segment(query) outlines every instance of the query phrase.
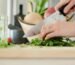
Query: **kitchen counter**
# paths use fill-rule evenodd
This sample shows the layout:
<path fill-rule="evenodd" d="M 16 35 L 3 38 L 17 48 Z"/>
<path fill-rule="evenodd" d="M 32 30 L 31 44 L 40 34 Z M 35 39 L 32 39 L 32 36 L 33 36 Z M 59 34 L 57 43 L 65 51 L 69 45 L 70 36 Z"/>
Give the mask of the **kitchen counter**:
<path fill-rule="evenodd" d="M 75 58 L 75 47 L 25 47 L 23 48 L 19 47 L 14 47 L 10 48 L 0 48 L 0 58 Z"/>

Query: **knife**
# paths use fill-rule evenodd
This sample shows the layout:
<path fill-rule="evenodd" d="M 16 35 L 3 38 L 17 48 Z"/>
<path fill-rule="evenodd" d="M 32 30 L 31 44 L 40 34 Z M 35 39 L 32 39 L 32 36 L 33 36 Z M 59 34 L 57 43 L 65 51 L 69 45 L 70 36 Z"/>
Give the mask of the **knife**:
<path fill-rule="evenodd" d="M 25 37 L 25 38 L 34 36 L 40 33 L 41 29 L 44 24 L 53 24 L 57 21 L 55 20 L 66 20 L 66 15 L 68 15 L 63 12 L 63 11 L 66 5 L 65 5 L 62 7 L 57 11 L 48 17 L 43 20 L 39 23 L 37 24 L 28 31 L 23 37 Z M 71 17 L 73 14 L 70 16 Z M 74 5 L 74 7 L 75 7 L 75 6 Z M 73 8 L 73 7 L 72 6 L 72 8 Z"/>

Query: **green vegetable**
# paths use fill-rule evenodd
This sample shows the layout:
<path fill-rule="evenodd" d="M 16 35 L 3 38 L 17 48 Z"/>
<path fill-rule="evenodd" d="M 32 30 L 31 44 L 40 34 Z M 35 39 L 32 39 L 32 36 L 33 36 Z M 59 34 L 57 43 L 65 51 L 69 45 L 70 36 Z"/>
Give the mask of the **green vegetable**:
<path fill-rule="evenodd" d="M 10 43 L 10 46 L 6 40 L 1 40 L 0 38 L 0 48 L 5 48 L 14 46 L 12 45 L 14 44 Z"/>
<path fill-rule="evenodd" d="M 48 0 L 30 0 L 30 1 L 35 3 L 36 5 L 35 9 L 33 10 L 36 10 L 32 12 L 36 12 L 40 14 L 40 15 L 44 15 L 44 13 L 47 8 L 46 7 L 47 2 L 48 4 Z"/>
<path fill-rule="evenodd" d="M 31 45 L 38 46 L 75 46 L 75 41 L 71 41 L 70 39 L 64 39 L 61 37 L 58 37 L 54 38 L 46 40 L 41 40 L 37 38 L 32 40 Z"/>

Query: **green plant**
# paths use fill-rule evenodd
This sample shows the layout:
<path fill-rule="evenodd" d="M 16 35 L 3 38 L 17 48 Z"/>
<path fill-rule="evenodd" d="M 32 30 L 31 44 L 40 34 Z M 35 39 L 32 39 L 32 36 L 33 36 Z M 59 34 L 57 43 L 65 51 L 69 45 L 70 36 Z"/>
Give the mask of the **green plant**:
<path fill-rule="evenodd" d="M 64 39 L 61 37 L 56 37 L 58 38 L 54 38 L 46 40 L 41 40 L 37 38 L 32 40 L 31 45 L 38 46 L 75 46 L 75 41 L 71 41 L 70 39 Z"/>
<path fill-rule="evenodd" d="M 30 0 L 30 1 L 35 3 L 35 5 L 36 5 L 34 10 L 36 10 L 33 12 L 36 12 L 42 15 L 44 15 L 44 13 L 47 8 L 46 7 L 47 2 L 48 4 L 48 0 Z"/>
<path fill-rule="evenodd" d="M 8 40 L 1 40 L 0 38 L 0 48 L 5 48 L 15 46 L 11 43 L 10 42 L 10 46 L 7 41 Z"/>

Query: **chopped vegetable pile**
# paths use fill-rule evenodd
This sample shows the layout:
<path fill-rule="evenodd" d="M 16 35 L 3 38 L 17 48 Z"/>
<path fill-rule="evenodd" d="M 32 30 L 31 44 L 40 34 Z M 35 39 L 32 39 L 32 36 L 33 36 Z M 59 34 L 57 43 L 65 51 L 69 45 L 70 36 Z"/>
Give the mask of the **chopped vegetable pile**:
<path fill-rule="evenodd" d="M 46 46 L 44 47 L 49 46 L 49 47 L 52 46 L 67 47 L 74 47 L 75 45 L 75 41 L 73 41 L 67 38 L 57 37 L 58 38 L 53 38 L 46 40 L 42 40 L 37 38 L 33 39 L 30 43 L 26 44 L 21 44 L 20 48 L 21 47 L 32 46 Z M 11 43 L 9 44 L 7 41 L 1 40 L 0 41 L 0 48 L 4 48 L 13 47 L 15 45 Z"/>
<path fill-rule="evenodd" d="M 32 40 L 31 45 L 38 46 L 73 46 L 71 47 L 75 46 L 75 41 L 73 41 L 67 38 L 68 39 L 64 39 L 61 37 L 57 37 L 59 38 L 54 38 L 46 40 L 41 40 L 37 38 Z"/>

